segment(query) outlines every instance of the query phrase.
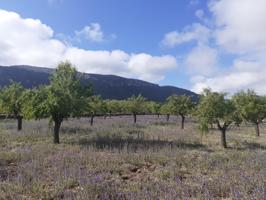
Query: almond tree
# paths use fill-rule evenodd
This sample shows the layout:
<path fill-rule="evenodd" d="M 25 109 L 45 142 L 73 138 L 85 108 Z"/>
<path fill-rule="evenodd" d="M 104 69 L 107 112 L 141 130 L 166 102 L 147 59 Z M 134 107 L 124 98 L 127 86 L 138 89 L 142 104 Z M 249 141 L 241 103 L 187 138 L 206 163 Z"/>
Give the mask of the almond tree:
<path fill-rule="evenodd" d="M 49 117 L 54 124 L 54 143 L 59 143 L 59 134 L 61 125 L 64 119 L 71 117 L 80 117 L 85 111 L 88 98 L 91 94 L 91 88 L 85 88 L 81 86 L 80 79 L 79 75 L 76 70 L 72 65 L 72 64 L 67 61 L 65 62 L 61 62 L 57 67 L 55 73 L 51 76 L 50 81 L 50 85 L 29 91 L 25 96 L 26 105 L 24 111 L 28 119 L 32 118 L 39 119 Z"/>
<path fill-rule="evenodd" d="M 233 100 L 237 109 L 237 111 L 242 119 L 253 124 L 254 124 L 255 128 L 256 135 L 260 137 L 260 133 L 259 124 L 261 124 L 266 116 L 266 98 L 261 96 L 258 96 L 253 90 L 249 90 L 246 92 L 242 91 L 238 93 L 233 96 Z"/>
<path fill-rule="evenodd" d="M 113 114 L 121 114 L 123 112 L 123 108 L 121 102 L 122 101 L 116 100 L 107 100 L 106 102 L 107 112 L 109 115 L 110 118 Z"/>
<path fill-rule="evenodd" d="M 93 126 L 94 121 L 94 117 L 97 115 L 105 114 L 106 112 L 106 105 L 104 101 L 102 100 L 101 96 L 93 96 L 88 99 L 88 107 L 87 109 L 89 113 L 91 118 L 90 117 L 91 121 L 90 119 L 90 125 Z"/>
<path fill-rule="evenodd" d="M 133 95 L 132 97 L 128 98 L 128 100 L 126 102 L 126 111 L 132 114 L 133 115 L 134 123 L 134 125 L 137 121 L 137 115 L 143 113 L 145 113 L 146 107 L 146 100 L 142 95 L 138 95 L 138 96 Z"/>
<path fill-rule="evenodd" d="M 147 108 L 149 112 L 149 113 L 154 114 L 156 114 L 158 117 L 159 119 L 160 113 L 161 104 L 153 101 L 149 101 L 148 103 L 147 101 Z"/>
<path fill-rule="evenodd" d="M 23 99 L 23 95 L 25 91 L 25 88 L 19 83 L 14 82 L 12 81 L 10 85 L 3 88 L 0 92 L 0 109 L 3 114 L 10 115 L 14 115 L 14 116 L 17 120 L 17 129 L 18 131 L 22 130 L 22 121 L 23 117 L 22 110 L 23 103 L 22 105 Z"/>
<path fill-rule="evenodd" d="M 175 95 L 171 95 L 173 96 L 168 97 L 167 102 L 168 103 L 170 107 L 171 113 L 175 115 L 179 115 L 181 118 L 181 129 L 184 129 L 184 125 L 186 116 L 192 111 L 194 105 L 191 99 L 191 97 L 184 95 L 179 96 Z"/>
<path fill-rule="evenodd" d="M 225 94 L 222 93 L 212 92 L 209 90 L 205 90 L 205 92 L 201 97 L 199 104 L 197 108 L 197 115 L 199 119 L 200 124 L 200 128 L 202 132 L 208 132 L 208 125 L 213 122 L 216 123 L 217 127 L 221 134 L 221 143 L 224 148 L 227 148 L 226 136 L 226 132 L 230 124 L 231 124 L 237 120 L 238 120 L 236 109 L 232 101 L 232 100 L 227 99 L 225 98 Z"/>
<path fill-rule="evenodd" d="M 168 123 L 170 118 L 171 112 L 171 108 L 168 102 L 166 102 L 161 106 L 160 111 L 160 113 L 164 115 L 166 115 L 166 120 Z"/>

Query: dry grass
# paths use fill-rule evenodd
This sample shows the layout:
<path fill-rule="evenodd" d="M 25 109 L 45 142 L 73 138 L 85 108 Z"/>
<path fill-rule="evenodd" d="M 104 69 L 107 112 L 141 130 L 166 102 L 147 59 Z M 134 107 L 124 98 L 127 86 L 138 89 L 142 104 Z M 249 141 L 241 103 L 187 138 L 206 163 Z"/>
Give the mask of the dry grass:
<path fill-rule="evenodd" d="M 186 125 L 184 130 L 179 129 L 179 119 L 172 117 L 168 125 L 164 117 L 144 116 L 139 117 L 137 125 L 133 125 L 131 117 L 96 118 L 94 127 L 89 126 L 89 119 L 69 120 L 63 123 L 60 146 L 52 144 L 51 131 L 46 120 L 24 123 L 24 130 L 20 133 L 16 132 L 15 122 L 11 121 L 0 121 L 0 199 L 109 199 L 256 199 L 266 199 L 266 126 L 262 127 L 261 137 L 257 138 L 252 127 L 233 128 L 228 133 L 228 141 L 229 149 L 225 150 L 220 147 L 220 134 L 215 130 L 205 136 L 201 136 L 197 130 L 197 124 L 190 120 Z"/>

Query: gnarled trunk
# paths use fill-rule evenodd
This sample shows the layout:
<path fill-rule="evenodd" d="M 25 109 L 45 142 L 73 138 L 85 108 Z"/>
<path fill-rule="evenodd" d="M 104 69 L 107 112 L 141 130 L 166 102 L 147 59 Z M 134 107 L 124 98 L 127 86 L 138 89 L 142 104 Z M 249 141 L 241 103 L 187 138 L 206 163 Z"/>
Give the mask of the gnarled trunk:
<path fill-rule="evenodd" d="M 54 121 L 54 142 L 55 144 L 59 144 L 60 142 L 59 136 L 61 124 L 62 124 L 63 118 L 55 118 Z"/>
<path fill-rule="evenodd" d="M 166 121 L 169 122 L 170 116 L 170 114 L 167 114 L 166 117 Z"/>
<path fill-rule="evenodd" d="M 218 129 L 220 130 L 221 134 L 221 144 L 223 148 L 227 148 L 226 136 L 226 132 L 227 128 L 229 125 L 225 123 L 224 124 L 222 127 L 218 121 L 217 123 Z"/>
<path fill-rule="evenodd" d="M 185 117 L 184 115 L 180 115 L 181 117 L 181 129 L 184 129 Z"/>
<path fill-rule="evenodd" d="M 223 148 L 227 148 L 226 135 L 226 129 L 220 130 L 221 132 L 221 143 L 223 147 Z"/>
<path fill-rule="evenodd" d="M 23 117 L 19 115 L 18 117 L 17 115 L 17 130 L 20 131 L 22 130 L 22 121 Z"/>
<path fill-rule="evenodd" d="M 93 126 L 94 120 L 94 116 L 95 115 L 91 114 L 90 123 L 91 126 Z"/>
<path fill-rule="evenodd" d="M 134 124 L 136 124 L 137 120 L 137 116 L 135 112 L 134 114 L 133 112 Z"/>
<path fill-rule="evenodd" d="M 256 136 L 260 136 L 260 134 L 259 123 L 255 123 L 255 126 Z"/>

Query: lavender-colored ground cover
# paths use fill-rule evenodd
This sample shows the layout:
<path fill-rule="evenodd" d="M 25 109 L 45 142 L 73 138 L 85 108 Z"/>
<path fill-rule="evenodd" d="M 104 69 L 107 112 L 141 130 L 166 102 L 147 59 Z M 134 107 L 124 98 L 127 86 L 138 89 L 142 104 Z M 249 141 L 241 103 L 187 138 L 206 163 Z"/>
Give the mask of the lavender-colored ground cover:
<path fill-rule="evenodd" d="M 188 119 L 184 130 L 180 130 L 180 121 L 178 117 L 171 116 L 170 120 L 167 124 L 165 116 L 139 116 L 134 126 L 132 116 L 121 116 L 108 118 L 99 117 L 95 118 L 94 126 L 90 126 L 89 118 L 75 119 L 69 119 L 63 123 L 60 137 L 61 145 L 52 145 L 52 135 L 48 120 L 33 121 L 25 122 L 23 132 L 17 132 L 15 122 L 8 120 L 0 121 L 0 199 L 149 199 L 260 199 L 266 199 L 266 126 L 261 126 L 262 132 L 261 137 L 257 138 L 252 127 L 241 126 L 240 128 L 232 128 L 228 133 L 228 139 L 229 149 L 225 150 L 220 148 L 219 133 L 216 129 L 204 137 L 197 132 L 197 124 L 193 119 Z"/>

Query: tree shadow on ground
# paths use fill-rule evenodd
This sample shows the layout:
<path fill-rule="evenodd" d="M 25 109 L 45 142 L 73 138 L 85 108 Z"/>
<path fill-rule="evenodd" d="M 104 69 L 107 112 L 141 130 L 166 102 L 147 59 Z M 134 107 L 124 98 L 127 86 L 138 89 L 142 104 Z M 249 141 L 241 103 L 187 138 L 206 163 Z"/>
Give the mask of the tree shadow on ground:
<path fill-rule="evenodd" d="M 196 150 L 207 151 L 209 152 L 213 150 L 206 148 L 206 146 L 198 142 L 189 143 L 185 141 L 176 141 L 154 140 L 155 139 L 150 140 L 141 138 L 127 138 L 117 137 L 103 136 L 99 136 L 101 137 L 89 138 L 91 139 L 84 138 L 79 140 L 77 144 L 84 146 L 90 146 L 94 147 L 98 149 L 122 150 L 124 149 L 132 151 L 144 150 L 148 150 L 159 151 L 163 148 L 175 149 L 175 148 Z"/>
<path fill-rule="evenodd" d="M 243 142 L 241 145 L 241 147 L 231 147 L 232 149 L 243 150 L 266 150 L 266 146 L 264 145 L 258 144 L 260 143 L 248 142 Z"/>
<path fill-rule="evenodd" d="M 92 128 L 88 128 L 74 127 L 61 127 L 61 134 L 75 135 L 76 134 L 85 134 L 92 133 L 93 131 L 93 129 Z"/>

